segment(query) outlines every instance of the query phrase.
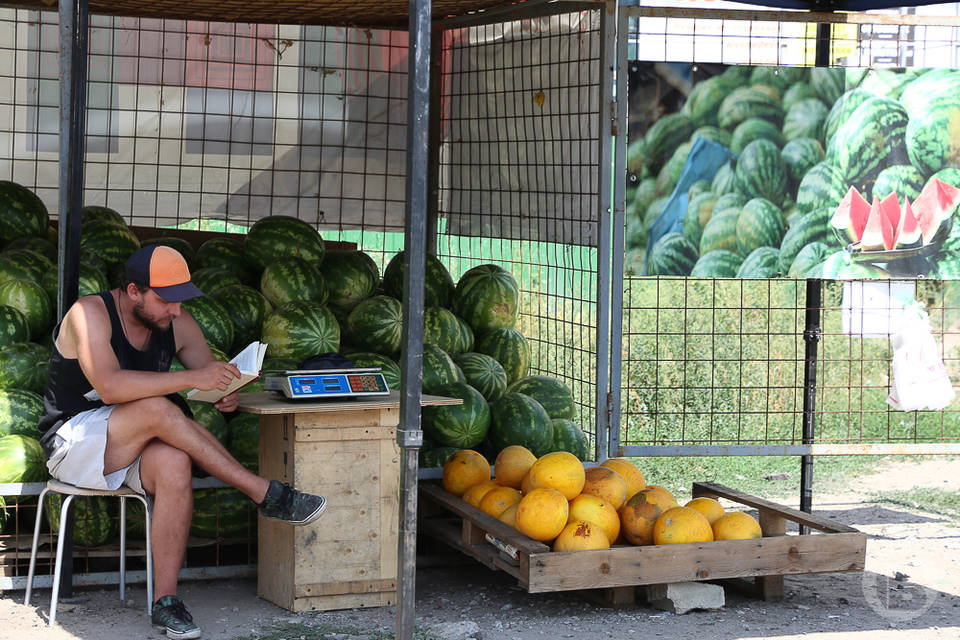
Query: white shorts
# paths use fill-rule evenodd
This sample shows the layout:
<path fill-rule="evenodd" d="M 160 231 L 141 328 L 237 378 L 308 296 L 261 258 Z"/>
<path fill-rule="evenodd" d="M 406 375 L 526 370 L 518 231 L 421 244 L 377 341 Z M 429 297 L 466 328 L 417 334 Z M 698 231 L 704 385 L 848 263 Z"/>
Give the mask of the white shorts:
<path fill-rule="evenodd" d="M 116 490 L 123 484 L 140 494 L 145 494 L 140 477 L 140 456 L 129 466 L 104 475 L 104 457 L 107 439 L 107 425 L 114 406 L 109 405 L 80 413 L 63 424 L 57 431 L 53 441 L 53 450 L 47 462 L 48 471 L 56 479 L 83 488 Z"/>

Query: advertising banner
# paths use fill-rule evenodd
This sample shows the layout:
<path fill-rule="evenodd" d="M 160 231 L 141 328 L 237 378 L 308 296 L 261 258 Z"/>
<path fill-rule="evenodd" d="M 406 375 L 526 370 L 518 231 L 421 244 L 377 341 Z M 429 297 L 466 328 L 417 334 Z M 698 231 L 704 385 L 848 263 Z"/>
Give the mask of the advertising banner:
<path fill-rule="evenodd" d="M 627 157 L 627 271 L 632 274 L 730 278 L 769 278 L 773 277 L 847 279 L 916 278 L 960 279 L 960 225 L 955 222 L 960 196 L 960 69 L 868 69 L 637 63 L 630 79 L 630 122 Z"/>

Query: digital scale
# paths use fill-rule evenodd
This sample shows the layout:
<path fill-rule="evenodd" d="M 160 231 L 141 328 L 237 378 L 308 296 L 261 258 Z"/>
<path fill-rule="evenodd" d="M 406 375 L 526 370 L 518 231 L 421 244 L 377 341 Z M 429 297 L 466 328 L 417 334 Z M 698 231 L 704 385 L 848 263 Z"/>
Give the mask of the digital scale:
<path fill-rule="evenodd" d="M 345 369 L 299 370 L 270 370 L 262 372 L 264 389 L 282 394 L 286 399 L 309 399 L 313 400 L 333 398 L 384 396 L 389 394 L 389 389 L 380 368 L 351 368 Z"/>

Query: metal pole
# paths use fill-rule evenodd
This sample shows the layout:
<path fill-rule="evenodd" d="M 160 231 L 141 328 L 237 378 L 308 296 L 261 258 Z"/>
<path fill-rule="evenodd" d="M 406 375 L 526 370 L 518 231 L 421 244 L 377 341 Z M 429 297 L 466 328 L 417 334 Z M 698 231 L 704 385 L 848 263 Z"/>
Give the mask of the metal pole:
<path fill-rule="evenodd" d="M 417 458 L 422 439 L 420 418 L 423 346 L 423 316 L 426 240 L 426 224 L 428 201 L 431 31 L 431 0 L 409 0 L 409 41 L 407 147 L 405 222 L 403 325 L 400 408 L 400 426 L 396 436 L 401 449 L 400 521 L 398 552 L 399 584 L 395 626 L 397 640 L 413 640 L 415 612 L 417 484 Z"/>
<path fill-rule="evenodd" d="M 811 279 L 806 281 L 805 324 L 804 334 L 805 350 L 802 438 L 803 444 L 812 444 L 814 440 L 816 421 L 816 369 L 818 353 L 818 343 L 821 339 L 820 310 L 822 303 L 822 279 Z M 812 512 L 813 476 L 813 456 L 804 454 L 801 458 L 800 483 L 800 509 L 805 512 Z M 815 66 L 828 66 L 830 49 L 831 29 L 830 24 L 818 24 L 815 55 Z M 800 525 L 801 534 L 808 534 L 808 527 Z"/>
<path fill-rule="evenodd" d="M 84 137 L 89 13 L 87 0 L 59 0 L 59 46 L 60 98 L 58 224 L 59 237 L 57 319 L 61 319 L 78 296 L 78 283 L 81 213 L 83 198 L 84 168 Z M 69 510 L 66 525 L 68 533 L 64 539 L 63 562 L 60 578 L 60 598 L 72 597 L 72 580 L 73 534 L 76 510 Z"/>
<path fill-rule="evenodd" d="M 432 29 L 430 67 L 429 158 L 427 180 L 427 216 L 426 225 L 427 251 L 433 253 L 438 251 L 439 214 L 440 206 L 439 191 L 440 155 L 442 132 L 441 92 L 442 88 L 442 48 L 444 32 L 442 29 Z"/>

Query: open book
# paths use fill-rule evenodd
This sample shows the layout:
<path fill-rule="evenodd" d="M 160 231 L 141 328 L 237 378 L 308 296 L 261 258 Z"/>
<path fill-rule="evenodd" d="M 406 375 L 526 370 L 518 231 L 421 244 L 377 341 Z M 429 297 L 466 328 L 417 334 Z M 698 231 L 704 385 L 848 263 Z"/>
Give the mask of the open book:
<path fill-rule="evenodd" d="M 222 391 L 218 389 L 203 391 L 194 388 L 187 393 L 187 399 L 213 403 L 246 385 L 258 378 L 267 348 L 267 344 L 255 340 L 230 361 L 240 370 L 241 376 L 233 380 L 226 390 Z"/>

